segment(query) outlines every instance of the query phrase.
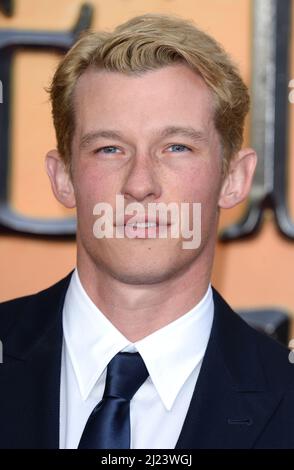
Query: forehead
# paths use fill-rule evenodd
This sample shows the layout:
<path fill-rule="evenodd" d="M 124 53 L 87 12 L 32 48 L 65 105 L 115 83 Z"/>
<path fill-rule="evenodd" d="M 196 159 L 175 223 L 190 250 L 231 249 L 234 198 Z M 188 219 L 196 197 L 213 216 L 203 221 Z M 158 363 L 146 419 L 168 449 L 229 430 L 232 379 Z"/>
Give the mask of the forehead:
<path fill-rule="evenodd" d="M 182 120 L 186 125 L 195 121 L 199 124 L 207 125 L 212 120 L 214 109 L 214 100 L 211 92 L 202 78 L 185 64 L 176 64 L 158 69 L 137 74 L 128 74 L 90 68 L 79 78 L 74 91 L 74 104 L 76 123 L 84 126 L 90 120 L 102 120 L 104 124 L 113 126 L 113 120 L 123 122 L 133 121 L 137 124 L 147 125 L 157 125 L 178 123 Z"/>

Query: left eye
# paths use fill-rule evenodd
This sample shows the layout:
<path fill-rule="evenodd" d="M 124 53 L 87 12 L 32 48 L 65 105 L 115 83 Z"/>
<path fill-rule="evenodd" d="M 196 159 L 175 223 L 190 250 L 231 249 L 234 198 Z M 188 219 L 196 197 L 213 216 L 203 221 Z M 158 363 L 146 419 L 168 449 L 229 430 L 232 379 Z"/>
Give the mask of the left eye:
<path fill-rule="evenodd" d="M 174 144 L 170 146 L 169 149 L 171 149 L 172 152 L 180 152 L 188 151 L 192 150 L 188 147 L 184 145 L 180 144 Z"/>

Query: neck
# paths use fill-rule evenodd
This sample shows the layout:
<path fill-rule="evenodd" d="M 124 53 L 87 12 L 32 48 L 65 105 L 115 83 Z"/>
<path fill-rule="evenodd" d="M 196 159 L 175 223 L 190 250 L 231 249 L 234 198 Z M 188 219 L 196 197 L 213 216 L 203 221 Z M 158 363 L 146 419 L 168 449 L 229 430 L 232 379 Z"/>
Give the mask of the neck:
<path fill-rule="evenodd" d="M 147 336 L 183 315 L 193 308 L 204 296 L 208 288 L 211 272 L 212 256 L 209 264 L 206 256 L 203 254 L 198 257 L 196 261 L 172 277 L 159 283 L 144 285 L 127 284 L 118 280 L 104 270 L 91 263 L 86 263 L 84 256 L 78 256 L 77 266 L 80 279 L 84 289 L 95 304 L 119 331 L 131 342 L 135 342 Z M 207 269 L 202 270 L 203 266 Z"/>

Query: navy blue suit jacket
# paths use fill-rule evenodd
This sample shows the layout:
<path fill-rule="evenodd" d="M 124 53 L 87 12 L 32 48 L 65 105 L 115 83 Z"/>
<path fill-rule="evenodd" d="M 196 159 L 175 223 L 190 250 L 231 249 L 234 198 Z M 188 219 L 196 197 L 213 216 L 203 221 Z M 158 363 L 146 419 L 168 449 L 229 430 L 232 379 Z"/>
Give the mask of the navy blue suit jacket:
<path fill-rule="evenodd" d="M 269 338 L 247 326 L 230 308 L 215 290 L 214 292 L 215 314 L 210 338 L 197 383 L 176 448 L 192 449 L 197 448 L 294 448 L 294 366 L 288 361 L 288 350 Z M 0 304 L 0 338 L 3 344 L 4 357 L 0 369 L 0 448 L 59 448 L 59 405 L 62 338 L 62 309 L 70 275 L 57 284 L 35 295 L 25 297 Z"/>

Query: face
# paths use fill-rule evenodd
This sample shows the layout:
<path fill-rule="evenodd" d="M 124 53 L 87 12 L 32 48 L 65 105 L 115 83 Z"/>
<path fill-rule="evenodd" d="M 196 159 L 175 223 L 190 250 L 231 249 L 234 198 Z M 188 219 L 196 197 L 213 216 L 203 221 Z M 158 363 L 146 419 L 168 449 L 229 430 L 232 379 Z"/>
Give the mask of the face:
<path fill-rule="evenodd" d="M 129 284 L 152 284 L 166 280 L 193 266 L 199 266 L 199 270 L 210 268 L 213 254 L 220 202 L 232 189 L 229 180 L 224 181 L 222 175 L 222 154 L 219 136 L 213 123 L 213 98 L 203 79 L 185 65 L 178 64 L 143 73 L 139 76 L 104 71 L 88 70 L 81 76 L 75 88 L 74 101 L 76 127 L 72 144 L 72 181 L 68 180 L 61 163 L 53 153 L 49 154 L 48 172 L 51 178 L 54 190 L 59 200 L 69 207 L 76 205 L 78 221 L 78 262 L 104 271 L 114 278 Z M 116 212 L 116 195 L 121 195 L 126 204 L 140 202 L 146 209 L 149 203 L 175 203 L 180 207 L 182 203 L 190 203 L 190 217 L 193 203 L 201 203 L 201 245 L 192 249 L 183 249 L 183 237 L 172 238 L 169 226 L 167 238 L 149 238 L 143 234 L 135 238 L 94 238 L 93 226 L 97 216 L 93 216 L 93 208 L 98 203 L 108 203 L 113 209 L 114 217 Z"/>

